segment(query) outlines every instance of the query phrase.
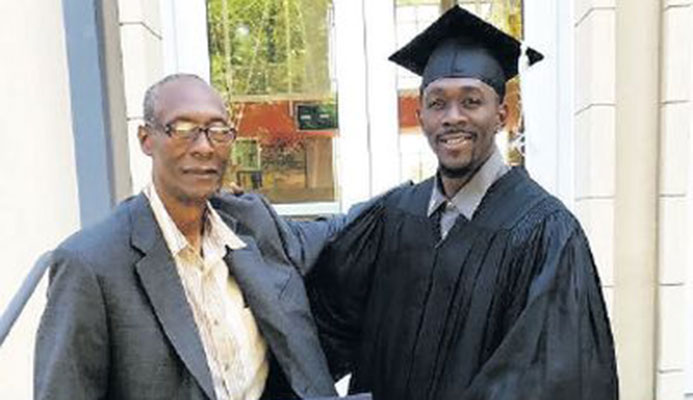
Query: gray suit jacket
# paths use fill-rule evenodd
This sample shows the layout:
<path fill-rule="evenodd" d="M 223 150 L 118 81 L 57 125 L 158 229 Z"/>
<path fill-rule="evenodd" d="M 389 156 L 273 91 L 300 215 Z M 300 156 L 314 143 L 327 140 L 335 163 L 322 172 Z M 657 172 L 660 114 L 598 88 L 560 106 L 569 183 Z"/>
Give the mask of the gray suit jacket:
<path fill-rule="evenodd" d="M 215 399 L 214 389 L 201 341 L 172 258 L 144 194 L 121 203 L 108 219 L 96 226 L 76 233 L 55 250 L 48 292 L 48 300 L 39 328 L 36 345 L 34 390 L 36 399 Z M 212 205 L 246 244 L 245 248 L 229 252 L 226 258 L 231 273 L 237 280 L 276 361 L 270 372 L 270 381 L 287 382 L 294 393 L 302 397 L 330 396 L 336 394 L 325 358 L 320 348 L 315 326 L 299 271 L 306 271 L 317 256 L 325 240 L 341 226 L 339 219 L 309 225 L 308 230 L 289 229 L 258 196 L 247 195 L 237 198 L 229 196 L 212 199 Z M 238 221 L 233 214 L 252 222 L 251 227 Z"/>

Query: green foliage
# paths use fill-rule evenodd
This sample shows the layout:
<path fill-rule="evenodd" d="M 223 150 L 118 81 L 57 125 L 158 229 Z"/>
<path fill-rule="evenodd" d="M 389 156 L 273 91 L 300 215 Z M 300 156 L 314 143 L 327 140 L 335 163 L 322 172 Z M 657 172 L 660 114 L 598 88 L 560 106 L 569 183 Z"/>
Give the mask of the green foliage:
<path fill-rule="evenodd" d="M 331 0 L 208 0 L 207 5 L 208 9 L 209 43 L 212 83 L 229 101 L 235 96 L 254 95 L 269 95 L 306 93 L 317 94 L 327 94 L 330 90 L 330 81 L 328 60 Z"/>

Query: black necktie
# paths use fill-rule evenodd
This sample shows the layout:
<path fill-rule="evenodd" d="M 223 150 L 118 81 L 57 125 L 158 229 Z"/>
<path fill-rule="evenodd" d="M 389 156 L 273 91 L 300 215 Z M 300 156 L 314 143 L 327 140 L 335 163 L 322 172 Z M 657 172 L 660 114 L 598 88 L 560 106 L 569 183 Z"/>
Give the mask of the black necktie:
<path fill-rule="evenodd" d="M 441 221 L 443 211 L 445 207 L 441 205 L 431 214 L 430 219 L 433 229 L 434 238 L 436 243 L 440 242 L 442 240 Z"/>

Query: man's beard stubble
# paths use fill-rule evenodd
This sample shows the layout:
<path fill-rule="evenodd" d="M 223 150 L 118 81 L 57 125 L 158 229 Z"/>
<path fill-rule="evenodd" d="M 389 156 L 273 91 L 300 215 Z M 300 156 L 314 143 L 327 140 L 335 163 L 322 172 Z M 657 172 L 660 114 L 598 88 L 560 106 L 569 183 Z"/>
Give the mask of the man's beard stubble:
<path fill-rule="evenodd" d="M 457 179 L 467 177 L 471 172 L 475 172 L 471 165 L 467 165 L 462 167 L 456 168 L 451 168 L 447 167 L 440 162 L 438 168 L 441 175 L 448 178 Z"/>

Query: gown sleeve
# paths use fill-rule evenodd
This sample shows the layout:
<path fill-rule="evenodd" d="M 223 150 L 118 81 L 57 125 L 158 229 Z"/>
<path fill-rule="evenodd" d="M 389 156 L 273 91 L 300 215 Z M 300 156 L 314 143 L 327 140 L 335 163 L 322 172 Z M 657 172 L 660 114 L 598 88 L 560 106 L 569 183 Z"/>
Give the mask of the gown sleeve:
<path fill-rule="evenodd" d="M 352 369 L 363 323 L 363 315 L 367 303 L 383 232 L 384 206 L 384 196 L 375 201 L 369 202 L 367 207 L 362 207 L 356 215 L 352 215 L 340 232 L 329 240 L 313 270 L 306 278 L 306 285 L 315 319 L 319 329 L 321 341 L 333 375 L 337 378 L 349 373 Z"/>
<path fill-rule="evenodd" d="M 263 196 L 251 193 L 239 195 L 233 194 L 227 191 L 221 191 L 209 200 L 213 206 L 222 218 L 235 232 L 253 237 L 264 257 L 274 259 L 281 264 L 291 265 L 302 275 L 306 274 L 314 264 L 326 242 L 329 238 L 338 232 L 345 223 L 347 216 L 340 215 L 330 218 L 307 222 L 297 223 L 281 217 L 267 200 Z"/>
<path fill-rule="evenodd" d="M 346 214 L 339 214 L 326 218 L 321 218 L 311 221 L 293 221 L 289 219 L 276 218 L 280 233 L 283 237 L 285 243 L 292 243 L 284 247 L 290 258 L 304 276 L 309 274 L 319 260 L 323 260 L 317 265 L 327 265 L 326 258 L 323 254 L 323 249 L 328 243 L 332 243 L 332 255 L 336 256 L 334 252 L 336 240 L 342 231 L 347 228 L 351 233 L 344 233 L 342 237 L 351 237 L 353 232 L 362 233 L 359 229 L 371 229 L 367 226 L 373 223 L 375 216 L 381 214 L 386 200 L 395 193 L 414 184 L 410 180 L 368 200 L 353 205 Z M 340 244 L 340 248 L 346 248 Z M 330 254 L 328 250 L 325 254 Z"/>
<path fill-rule="evenodd" d="M 509 309 L 518 309 L 513 321 L 507 323 L 508 329 L 499 346 L 485 363 L 460 398 L 467 400 L 515 400 L 530 399 L 597 400 L 618 398 L 618 384 L 612 335 L 596 268 L 585 235 L 573 217 L 568 212 L 559 212 L 550 216 L 534 231 L 525 244 L 526 249 L 512 267 L 533 271 L 523 294 L 516 294 Z"/>

